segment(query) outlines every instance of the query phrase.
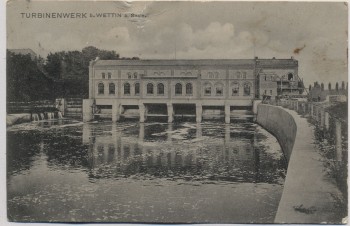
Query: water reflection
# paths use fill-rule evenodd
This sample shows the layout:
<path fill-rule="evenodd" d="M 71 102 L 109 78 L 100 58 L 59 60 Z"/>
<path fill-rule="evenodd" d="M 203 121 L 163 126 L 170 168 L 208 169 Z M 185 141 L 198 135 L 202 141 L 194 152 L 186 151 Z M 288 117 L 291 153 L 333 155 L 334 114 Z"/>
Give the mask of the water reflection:
<path fill-rule="evenodd" d="M 160 223 L 191 222 L 231 223 L 244 222 L 248 223 L 255 222 L 261 223 L 273 221 L 282 191 L 285 171 L 284 159 L 276 139 L 257 125 L 250 122 L 233 123 L 229 125 L 214 122 L 169 124 L 165 123 L 145 123 L 141 124 L 134 122 L 112 123 L 107 122 L 93 123 L 85 123 L 60 120 L 52 121 L 50 126 L 45 122 L 17 125 L 7 129 L 7 173 L 8 209 L 9 219 L 19 221 L 54 221 L 63 222 L 67 221 L 114 222 L 156 222 Z"/>
<path fill-rule="evenodd" d="M 284 175 L 284 160 L 279 153 L 273 153 L 281 157 L 274 159 L 271 154 L 267 154 L 264 150 L 272 148 L 264 143 L 267 134 L 259 133 L 257 126 L 251 123 L 244 123 L 233 125 L 217 124 L 213 123 L 203 124 L 188 123 L 180 124 L 155 124 L 123 125 L 114 124 L 104 127 L 104 131 L 92 124 L 84 124 L 82 139 L 83 143 L 89 146 L 90 178 L 110 178 L 129 177 L 146 179 L 153 178 L 158 178 L 194 180 L 214 180 L 248 182 L 256 182 L 279 183 Z M 277 146 L 276 152 L 280 151 Z"/>

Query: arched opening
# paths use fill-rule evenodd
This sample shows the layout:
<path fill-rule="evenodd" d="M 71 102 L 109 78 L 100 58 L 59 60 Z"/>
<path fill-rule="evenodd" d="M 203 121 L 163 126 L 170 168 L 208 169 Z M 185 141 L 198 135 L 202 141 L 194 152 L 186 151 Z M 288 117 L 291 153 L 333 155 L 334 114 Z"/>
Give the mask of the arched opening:
<path fill-rule="evenodd" d="M 250 96 L 251 94 L 251 85 L 249 83 L 245 83 L 244 86 L 243 91 L 244 89 L 244 96 Z"/>
<path fill-rule="evenodd" d="M 99 83 L 98 86 L 98 94 L 104 94 L 104 84 L 103 83 Z"/>
<path fill-rule="evenodd" d="M 157 94 L 160 95 L 164 95 L 164 84 L 160 83 L 157 85 Z"/>
<path fill-rule="evenodd" d="M 210 83 L 205 83 L 204 86 L 204 95 L 207 96 L 211 96 L 211 88 L 212 88 Z"/>
<path fill-rule="evenodd" d="M 126 95 L 130 95 L 130 84 L 129 83 L 125 83 L 124 86 L 124 94 Z"/>
<path fill-rule="evenodd" d="M 153 94 L 154 93 L 153 90 L 153 84 L 152 83 L 148 83 L 147 86 L 147 94 Z"/>
<path fill-rule="evenodd" d="M 139 95 L 140 93 L 140 84 L 139 83 L 135 83 L 135 95 Z"/>
<path fill-rule="evenodd" d="M 215 92 L 216 96 L 223 96 L 223 84 L 219 83 L 215 84 L 215 88 L 216 94 Z"/>
<path fill-rule="evenodd" d="M 109 86 L 109 94 L 115 94 L 115 84 L 114 83 L 110 83 Z"/>
<path fill-rule="evenodd" d="M 232 96 L 238 96 L 239 94 L 239 84 L 237 83 L 233 83 L 232 86 Z"/>
<path fill-rule="evenodd" d="M 175 95 L 182 95 L 182 84 L 178 83 L 175 85 Z"/>
<path fill-rule="evenodd" d="M 187 83 L 186 86 L 186 95 L 192 95 L 193 93 L 193 85 L 191 83 Z"/>

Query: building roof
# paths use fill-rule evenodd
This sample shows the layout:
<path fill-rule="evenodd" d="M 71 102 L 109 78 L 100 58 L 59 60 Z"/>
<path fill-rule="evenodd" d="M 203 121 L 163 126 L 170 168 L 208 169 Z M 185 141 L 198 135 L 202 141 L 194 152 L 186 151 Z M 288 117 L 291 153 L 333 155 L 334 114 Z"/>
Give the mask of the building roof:
<path fill-rule="evenodd" d="M 136 66 L 140 65 L 145 66 L 185 66 L 219 66 L 232 65 L 230 66 L 239 65 L 253 65 L 257 62 L 272 64 L 289 64 L 293 62 L 294 65 L 297 60 L 291 59 L 234 59 L 200 59 L 190 60 L 186 59 L 170 60 L 151 59 L 147 60 L 96 60 L 94 65 L 99 66 L 109 66 L 107 65 L 116 66 L 121 66 L 125 65 L 129 66 L 131 65 Z"/>

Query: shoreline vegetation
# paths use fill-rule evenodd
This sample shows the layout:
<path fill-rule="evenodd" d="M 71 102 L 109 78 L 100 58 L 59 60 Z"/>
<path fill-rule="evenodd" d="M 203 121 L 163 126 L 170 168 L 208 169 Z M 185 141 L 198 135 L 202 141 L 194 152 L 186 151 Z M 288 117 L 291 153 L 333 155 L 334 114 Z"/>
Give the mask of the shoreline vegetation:
<path fill-rule="evenodd" d="M 347 182 L 348 174 L 348 159 L 347 155 L 348 145 L 348 141 L 347 126 L 342 131 L 342 153 L 341 160 L 337 159 L 334 133 L 330 131 L 326 131 L 322 129 L 319 125 L 312 120 L 309 122 L 314 125 L 314 141 L 317 148 L 323 159 L 321 160 L 324 164 L 326 173 L 339 190 L 341 194 L 331 194 L 336 203 L 335 207 L 339 210 L 343 217 L 348 215 L 348 186 Z M 339 104 L 332 106 L 327 109 L 329 113 L 333 115 L 344 122 L 348 122 L 347 115 L 347 103 L 339 103 Z M 334 122 L 330 119 L 330 128 L 332 127 Z M 342 124 L 347 125 L 347 123 Z"/>

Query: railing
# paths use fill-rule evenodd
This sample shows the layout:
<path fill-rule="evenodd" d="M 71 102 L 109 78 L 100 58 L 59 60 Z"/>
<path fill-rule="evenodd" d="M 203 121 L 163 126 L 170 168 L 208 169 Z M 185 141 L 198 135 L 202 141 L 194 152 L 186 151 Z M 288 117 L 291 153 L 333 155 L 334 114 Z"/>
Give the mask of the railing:
<path fill-rule="evenodd" d="M 300 114 L 304 117 L 308 117 L 311 123 L 316 126 L 316 133 L 321 136 L 322 142 L 327 142 L 335 151 L 335 157 L 338 161 L 342 160 L 347 159 L 348 139 L 348 126 L 347 117 L 339 117 L 339 114 L 332 113 L 331 108 L 335 106 L 328 103 L 315 102 L 311 102 L 294 100 L 279 100 L 277 101 L 271 101 L 267 104 L 270 104 L 280 106 L 293 110 Z"/>
<path fill-rule="evenodd" d="M 347 102 L 334 104 L 317 102 L 310 102 L 294 100 L 284 100 L 282 101 L 276 101 L 275 104 L 288 108 L 297 112 L 303 116 L 309 118 L 312 124 L 315 125 L 314 142 L 320 154 L 323 156 L 322 161 L 323 162 L 327 173 L 330 178 L 334 179 L 335 184 L 341 192 L 341 195 L 335 195 L 334 198 L 338 207 L 345 210 L 347 209 L 348 192 L 347 188 L 348 156 L 348 129 L 347 106 Z"/>
<path fill-rule="evenodd" d="M 21 102 L 7 102 L 7 112 L 8 114 L 15 113 L 32 113 L 37 111 L 41 111 L 42 109 L 53 110 L 56 108 L 56 104 L 54 100 L 41 100 L 41 101 Z"/>

